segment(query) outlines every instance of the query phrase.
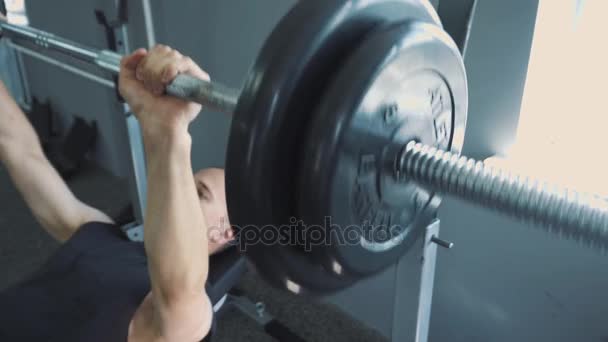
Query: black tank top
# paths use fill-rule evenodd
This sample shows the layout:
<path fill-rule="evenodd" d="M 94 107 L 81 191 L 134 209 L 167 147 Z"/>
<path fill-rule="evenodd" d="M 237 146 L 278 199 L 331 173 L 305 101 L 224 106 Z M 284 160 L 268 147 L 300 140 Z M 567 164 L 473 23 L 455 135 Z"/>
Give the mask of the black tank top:
<path fill-rule="evenodd" d="M 84 225 L 55 253 L 41 269 L 23 283 L 8 289 L 0 294 L 0 341 L 97 342 L 126 342 L 129 324 L 136 310 L 150 290 L 150 284 L 145 253 L 143 244 L 128 241 L 117 226 L 93 222 Z"/>

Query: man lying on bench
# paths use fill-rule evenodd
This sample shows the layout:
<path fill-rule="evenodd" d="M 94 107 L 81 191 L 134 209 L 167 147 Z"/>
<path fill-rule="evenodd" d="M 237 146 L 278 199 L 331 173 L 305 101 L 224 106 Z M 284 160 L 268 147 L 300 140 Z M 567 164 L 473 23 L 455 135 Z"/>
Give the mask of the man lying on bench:
<path fill-rule="evenodd" d="M 120 76 L 120 91 L 137 117 L 143 132 L 148 174 L 147 207 L 144 226 L 144 245 L 129 241 L 106 214 L 78 200 L 46 159 L 35 132 L 4 86 L 0 83 L 0 158 L 37 220 L 48 233 L 63 243 L 59 249 L 41 269 L 26 281 L 0 294 L 0 341 L 114 341 L 199 341 L 208 336 L 213 318 L 212 304 L 205 290 L 209 267 L 209 256 L 220 249 L 233 237 L 228 223 L 224 189 L 224 172 L 219 169 L 206 169 L 193 174 L 190 155 L 191 143 L 188 126 L 201 110 L 201 106 L 163 95 L 165 86 L 179 74 L 184 73 L 203 79 L 209 78 L 192 60 L 165 46 L 157 46 L 149 51 L 139 50 L 122 60 Z"/>

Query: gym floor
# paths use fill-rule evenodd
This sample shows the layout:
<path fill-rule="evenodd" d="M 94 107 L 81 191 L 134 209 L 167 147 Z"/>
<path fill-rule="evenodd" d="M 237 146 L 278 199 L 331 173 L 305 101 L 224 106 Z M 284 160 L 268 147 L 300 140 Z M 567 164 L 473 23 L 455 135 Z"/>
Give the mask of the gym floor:
<path fill-rule="evenodd" d="M 253 302 L 261 301 L 266 303 L 267 311 L 307 341 L 346 341 L 353 342 L 386 341 L 380 334 L 345 314 L 332 305 L 320 302 L 315 302 L 270 288 L 254 274 L 250 273 L 244 277 L 239 286 Z M 0 267 L 3 275 L 0 279 L 0 290 L 17 283 L 38 268 L 60 246 L 40 228 L 12 183 L 5 169 L 0 168 Z M 124 191 L 125 183 L 94 165 L 86 165 L 80 173 L 68 182 L 77 197 L 114 217 L 129 201 Z M 235 308 L 228 307 L 218 320 L 218 329 L 215 341 L 237 341 L 270 342 L 274 340 L 264 333 L 255 322 Z"/>

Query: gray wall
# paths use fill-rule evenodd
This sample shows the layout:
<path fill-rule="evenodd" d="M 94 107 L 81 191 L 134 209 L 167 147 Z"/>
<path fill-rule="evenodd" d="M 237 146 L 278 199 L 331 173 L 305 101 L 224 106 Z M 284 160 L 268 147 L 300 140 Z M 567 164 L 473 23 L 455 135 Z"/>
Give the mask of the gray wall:
<path fill-rule="evenodd" d="M 430 341 L 606 341 L 608 334 L 608 296 L 604 291 L 608 286 L 607 259 L 595 251 L 584 249 L 573 242 L 560 240 L 522 224 L 453 199 L 446 199 L 441 207 L 442 237 L 455 242 L 455 249 L 439 253 Z M 537 2 L 529 0 L 480 0 L 478 6 L 466 58 L 470 95 L 469 117 L 464 153 L 481 158 L 500 152 L 514 139 L 519 114 Z"/>
<path fill-rule="evenodd" d="M 601 291 L 608 287 L 607 259 L 569 242 L 561 241 L 489 212 L 484 211 L 448 198 L 441 207 L 442 236 L 457 243 L 454 250 L 440 252 L 439 256 L 430 341 L 606 341 L 608 333 L 604 320 L 608 315 L 608 297 Z M 470 111 L 465 153 L 477 157 L 484 157 L 499 151 L 513 139 L 518 117 L 536 8 L 536 0 L 480 0 L 467 58 L 470 92 Z M 192 0 L 174 1 L 152 0 L 159 42 L 170 44 L 201 63 L 213 78 L 233 86 L 239 86 L 268 33 L 294 1 L 276 0 Z M 95 155 L 110 169 L 120 174 L 125 159 L 124 138 L 112 92 L 30 60 L 28 68 L 33 93 L 51 97 L 58 108 L 67 113 L 75 113 L 99 120 L 103 135 Z M 51 30 L 84 43 L 103 46 L 104 38 L 101 30 L 93 20 L 92 6 L 113 3 L 109 1 L 28 0 L 28 8 L 32 25 Z M 395 273 L 394 268 L 330 299 L 354 315 L 388 335 L 392 329 L 393 297 Z M 193 163 L 196 168 L 223 164 L 230 118 L 218 113 L 204 113 L 191 129 L 194 138 Z M 142 18 L 135 18 L 132 27 L 140 24 Z"/>
<path fill-rule="evenodd" d="M 596 251 L 583 248 L 573 242 L 558 239 L 511 220 L 454 200 L 445 200 L 440 214 L 443 222 L 442 237 L 455 242 L 454 249 L 439 254 L 430 341 L 605 341 L 608 336 L 606 321 L 608 314 L 608 295 L 604 292 L 608 286 L 608 260 Z"/>

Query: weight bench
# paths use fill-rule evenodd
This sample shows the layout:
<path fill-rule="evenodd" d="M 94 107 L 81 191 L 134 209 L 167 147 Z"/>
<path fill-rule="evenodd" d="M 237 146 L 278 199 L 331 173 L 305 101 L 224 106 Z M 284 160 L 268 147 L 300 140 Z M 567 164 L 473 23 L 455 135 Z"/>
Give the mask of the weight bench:
<path fill-rule="evenodd" d="M 207 293 L 210 299 L 213 304 L 214 312 L 218 312 L 223 306 L 228 296 L 228 292 L 237 284 L 245 272 L 247 267 L 245 257 L 240 254 L 237 248 L 233 246 L 211 257 L 209 263 L 209 273 L 207 283 Z"/>

